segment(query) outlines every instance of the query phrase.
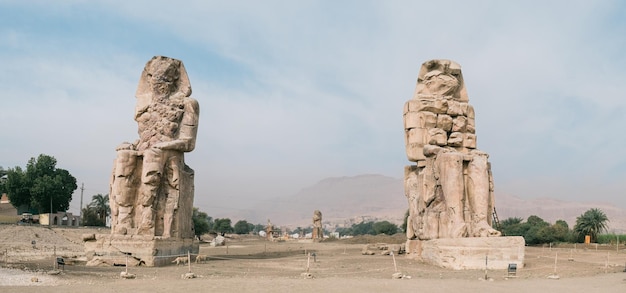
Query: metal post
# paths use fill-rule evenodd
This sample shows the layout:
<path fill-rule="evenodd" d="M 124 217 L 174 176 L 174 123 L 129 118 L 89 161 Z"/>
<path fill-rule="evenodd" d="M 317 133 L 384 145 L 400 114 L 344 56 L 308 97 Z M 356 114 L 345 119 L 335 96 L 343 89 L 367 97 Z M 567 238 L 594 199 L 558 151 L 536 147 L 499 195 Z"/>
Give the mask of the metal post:
<path fill-rule="evenodd" d="M 310 259 L 311 255 L 309 252 L 307 259 L 307 267 L 306 271 L 307 273 L 309 272 L 310 264 Z"/>
<path fill-rule="evenodd" d="M 50 205 L 49 220 L 49 227 L 51 227 L 51 223 L 52 211 L 52 195 L 50 195 Z M 44 190 L 45 192 L 45 189 Z"/>
<path fill-rule="evenodd" d="M 554 271 L 554 275 L 558 274 L 557 273 L 557 264 L 558 256 L 558 252 L 556 252 L 555 255 Z"/>
<path fill-rule="evenodd" d="M 80 205 L 79 216 L 82 222 L 82 216 L 83 200 L 83 195 L 84 187 L 84 183 L 82 183 L 81 186 L 81 198 Z"/>
<path fill-rule="evenodd" d="M 190 256 L 190 252 L 188 249 L 188 261 L 187 259 L 188 265 L 188 272 L 191 273 L 191 261 Z"/>
<path fill-rule="evenodd" d="M 486 255 L 485 258 L 485 270 L 484 279 L 487 280 L 488 278 L 488 255 Z"/>

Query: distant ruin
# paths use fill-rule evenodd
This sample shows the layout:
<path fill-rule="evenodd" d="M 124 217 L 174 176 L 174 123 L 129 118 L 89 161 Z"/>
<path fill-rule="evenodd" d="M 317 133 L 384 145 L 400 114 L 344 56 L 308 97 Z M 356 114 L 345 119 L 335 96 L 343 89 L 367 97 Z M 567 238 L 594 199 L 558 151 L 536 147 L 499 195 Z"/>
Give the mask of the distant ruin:
<path fill-rule="evenodd" d="M 323 240 L 323 234 L 322 219 L 322 215 L 321 211 L 315 209 L 314 213 L 312 221 L 313 221 L 312 239 L 315 240 Z"/>

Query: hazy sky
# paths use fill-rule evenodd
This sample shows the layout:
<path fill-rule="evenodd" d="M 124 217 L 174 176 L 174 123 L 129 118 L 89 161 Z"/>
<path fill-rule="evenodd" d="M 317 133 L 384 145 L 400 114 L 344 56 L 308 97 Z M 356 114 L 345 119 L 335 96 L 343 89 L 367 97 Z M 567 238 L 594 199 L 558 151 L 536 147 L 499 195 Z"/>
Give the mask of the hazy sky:
<path fill-rule="evenodd" d="M 143 66 L 155 54 L 183 60 L 201 111 L 196 151 L 186 155 L 186 162 L 196 170 L 196 205 L 211 215 L 220 215 L 280 196 L 290 195 L 327 177 L 374 173 L 400 178 L 406 164 L 402 120 L 403 105 L 412 95 L 421 62 L 436 58 L 454 59 L 462 66 L 470 101 L 475 109 L 478 148 L 490 154 L 497 192 L 525 198 L 548 197 L 566 200 L 603 201 L 626 207 L 626 13 L 626 3 L 618 1 L 282 1 L 0 1 L 0 167 L 26 166 L 28 159 L 43 153 L 57 158 L 57 167 L 66 169 L 85 185 L 85 204 L 97 193 L 106 194 L 117 144 L 137 139 L 137 123 L 133 120 L 134 94 Z M 80 190 L 76 191 L 70 210 L 78 213 Z"/>

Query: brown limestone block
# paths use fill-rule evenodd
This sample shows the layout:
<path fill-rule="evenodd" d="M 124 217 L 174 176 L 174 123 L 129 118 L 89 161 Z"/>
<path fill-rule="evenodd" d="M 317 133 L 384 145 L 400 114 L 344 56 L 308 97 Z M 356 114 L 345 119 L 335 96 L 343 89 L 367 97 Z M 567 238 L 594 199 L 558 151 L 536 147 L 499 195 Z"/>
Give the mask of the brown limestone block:
<path fill-rule="evenodd" d="M 448 108 L 446 113 L 449 115 L 454 116 L 462 116 L 463 114 L 463 109 L 460 102 L 452 100 L 449 100 L 448 103 Z"/>
<path fill-rule="evenodd" d="M 432 112 L 438 114 L 446 114 L 448 107 L 448 101 L 441 98 L 432 100 L 428 99 L 411 100 L 407 101 L 407 105 L 405 105 L 405 110 L 410 111 L 427 111 Z"/>
<path fill-rule="evenodd" d="M 405 129 L 418 128 L 431 128 L 436 126 L 437 120 L 437 115 L 431 112 L 423 111 L 417 112 L 409 111 L 404 114 L 404 125 Z"/>
<path fill-rule="evenodd" d="M 448 145 L 454 147 L 459 147 L 463 146 L 463 140 L 464 136 L 463 133 L 459 132 L 454 132 L 452 133 L 451 133 L 447 142 Z"/>
<path fill-rule="evenodd" d="M 432 128 L 428 130 L 428 144 L 443 146 L 447 145 L 447 135 L 445 131 L 441 129 L 437 128 Z"/>
<path fill-rule="evenodd" d="M 473 118 L 468 118 L 466 122 L 466 128 L 465 130 L 466 132 L 475 134 L 475 119 Z"/>
<path fill-rule="evenodd" d="M 464 132 L 466 131 L 467 119 L 465 116 L 458 116 L 454 118 L 453 119 L 452 132 Z"/>
<path fill-rule="evenodd" d="M 475 149 L 476 147 L 476 135 L 471 133 L 464 133 L 463 146 L 464 147 L 471 149 Z"/>
<path fill-rule="evenodd" d="M 452 129 L 453 121 L 452 117 L 448 116 L 450 115 L 443 114 L 439 114 L 438 116 L 437 114 L 437 120 L 436 127 L 441 129 L 447 132 L 451 130 Z"/>
<path fill-rule="evenodd" d="M 473 106 L 467 104 L 467 108 L 465 108 L 463 115 L 469 118 L 473 119 L 475 118 L 475 114 Z"/>
<path fill-rule="evenodd" d="M 417 162 L 426 159 L 423 152 L 423 145 L 418 144 L 414 143 L 411 143 L 406 145 L 406 152 L 408 160 L 413 162 Z"/>

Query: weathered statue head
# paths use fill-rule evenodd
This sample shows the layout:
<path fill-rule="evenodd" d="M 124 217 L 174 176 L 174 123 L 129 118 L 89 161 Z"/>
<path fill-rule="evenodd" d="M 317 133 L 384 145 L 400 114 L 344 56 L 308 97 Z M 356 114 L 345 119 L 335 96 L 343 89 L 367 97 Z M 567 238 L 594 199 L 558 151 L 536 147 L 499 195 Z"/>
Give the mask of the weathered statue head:
<path fill-rule="evenodd" d="M 142 73 L 136 94 L 137 98 L 141 99 L 146 96 L 150 96 L 154 94 L 161 95 L 165 95 L 169 94 L 178 96 L 187 97 L 191 95 L 191 86 L 183 63 L 179 60 L 163 56 L 156 56 L 147 62 Z"/>
<path fill-rule="evenodd" d="M 155 62 L 150 64 L 151 69 L 148 73 L 149 80 L 148 81 L 153 91 L 158 94 L 164 95 L 173 93 L 177 87 L 177 82 L 180 75 L 178 69 L 180 66 L 180 61 L 171 59 L 166 59 L 159 63 Z"/>
<path fill-rule="evenodd" d="M 435 59 L 423 63 L 419 73 L 414 97 L 415 99 L 418 95 L 422 97 L 429 96 L 448 96 L 455 100 L 464 101 L 469 101 L 466 91 L 460 65 L 452 60 Z"/>

